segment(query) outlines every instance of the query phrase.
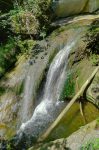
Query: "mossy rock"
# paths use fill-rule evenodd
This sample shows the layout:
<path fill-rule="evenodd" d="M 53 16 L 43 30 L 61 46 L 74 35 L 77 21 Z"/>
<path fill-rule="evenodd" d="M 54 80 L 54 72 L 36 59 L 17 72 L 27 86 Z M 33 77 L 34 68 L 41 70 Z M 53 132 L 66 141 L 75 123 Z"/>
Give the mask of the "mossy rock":
<path fill-rule="evenodd" d="M 70 99 L 74 96 L 75 92 L 75 81 L 74 83 L 75 74 L 73 77 L 73 73 L 71 74 L 69 74 L 64 84 L 63 90 L 61 94 L 61 98 L 59 99 L 63 100 L 66 99 Z"/>

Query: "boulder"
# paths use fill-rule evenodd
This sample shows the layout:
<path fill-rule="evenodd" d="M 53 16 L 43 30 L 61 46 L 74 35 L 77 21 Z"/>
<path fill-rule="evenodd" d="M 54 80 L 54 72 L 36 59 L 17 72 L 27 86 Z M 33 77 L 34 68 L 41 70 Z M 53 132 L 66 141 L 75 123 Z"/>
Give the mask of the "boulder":
<path fill-rule="evenodd" d="M 99 0 L 96 0 L 92 1 L 94 0 L 89 0 L 84 9 L 84 12 L 90 12 L 91 13 L 99 9 Z"/>
<path fill-rule="evenodd" d="M 72 0 L 60 0 L 58 1 L 54 1 L 53 3 L 53 7 L 55 14 L 59 17 L 64 17 L 77 14 L 82 13 L 88 12 L 91 13 L 95 11 L 99 8 L 99 1 L 97 0 L 92 1 L 94 0 L 74 0 L 76 1 Z"/>

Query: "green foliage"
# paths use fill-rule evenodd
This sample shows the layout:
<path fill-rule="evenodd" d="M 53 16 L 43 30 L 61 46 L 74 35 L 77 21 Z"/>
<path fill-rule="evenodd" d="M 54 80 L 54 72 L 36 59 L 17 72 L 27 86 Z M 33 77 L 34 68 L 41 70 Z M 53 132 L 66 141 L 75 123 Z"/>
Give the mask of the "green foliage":
<path fill-rule="evenodd" d="M 19 50 L 17 46 L 16 47 L 15 42 L 12 38 L 8 38 L 10 39 L 5 43 L 3 43 L 5 44 L 1 43 L 0 48 L 0 76 L 2 76 L 6 70 L 8 70 L 11 65 L 16 61 L 16 57 L 19 52 Z"/>
<path fill-rule="evenodd" d="M 2 14 L 0 17 L 0 43 L 3 42 L 5 42 L 7 39 L 10 34 L 11 36 L 10 25 L 8 19 L 9 18 L 9 14 Z"/>
<path fill-rule="evenodd" d="M 71 98 L 74 94 L 75 88 L 75 84 L 73 80 L 73 76 L 71 75 L 69 75 L 64 84 L 64 85 L 61 96 L 60 95 L 60 99 L 64 100 L 66 98 Z"/>
<path fill-rule="evenodd" d="M 9 37 L 9 40 L 5 43 L 1 43 L 0 48 L 0 76 L 2 76 L 5 72 L 7 70 L 13 65 L 14 65 L 17 60 L 18 56 L 22 55 L 23 54 L 29 55 L 31 53 L 31 49 L 32 49 L 36 42 L 32 40 L 22 40 L 21 37 L 17 37 L 19 36 L 15 37 L 12 39 L 12 37 Z"/>
<path fill-rule="evenodd" d="M 90 56 L 90 59 L 94 66 L 97 66 L 99 63 L 99 55 L 93 54 Z"/>
<path fill-rule="evenodd" d="M 86 50 L 87 56 L 91 56 L 91 59 L 94 65 L 98 65 L 99 63 L 99 54 L 98 56 L 99 52 L 99 20 L 97 20 L 93 22 L 91 26 L 87 35 L 87 40 L 88 42 Z"/>
<path fill-rule="evenodd" d="M 51 17 L 51 0 L 46 0 L 48 1 L 44 0 L 27 0 L 29 1 L 23 0 L 22 4 L 20 5 L 21 4 L 17 1 L 16 5 L 14 2 L 15 6 L 15 10 L 21 9 L 25 11 L 25 12 L 29 12 L 32 13 L 39 22 L 40 24 L 40 28 L 41 30 L 45 30 L 49 25 L 50 22 L 52 18 Z"/>
<path fill-rule="evenodd" d="M 18 96 L 19 95 L 23 92 L 24 86 L 24 82 L 21 82 L 23 83 L 19 83 L 21 84 L 15 88 L 15 92 Z"/>
<path fill-rule="evenodd" d="M 99 138 L 97 138 L 92 140 L 88 142 L 86 143 L 88 144 L 83 145 L 80 150 L 99 150 Z"/>
<path fill-rule="evenodd" d="M 11 28 L 13 32 L 13 33 L 17 33 L 25 35 L 24 34 L 30 35 L 34 35 L 38 33 L 39 28 L 39 24 L 37 19 L 36 18 L 31 12 L 19 9 L 19 11 L 11 11 L 11 15 L 12 14 L 10 18 L 11 22 Z"/>
<path fill-rule="evenodd" d="M 9 144 L 7 144 L 7 150 L 12 150 L 11 145 Z"/>
<path fill-rule="evenodd" d="M 39 0 L 23 0 L 21 1 L 17 0 L 13 2 L 14 6 L 14 10 L 11 10 L 11 17 L 12 15 L 16 16 L 19 24 L 20 26 L 20 22 L 23 23 L 22 22 L 23 19 L 24 20 L 24 18 L 22 19 L 21 18 L 21 16 L 23 16 L 23 14 L 30 14 L 32 14 L 28 16 L 28 18 L 29 20 L 31 16 L 35 16 L 33 17 L 35 18 L 34 25 L 36 24 L 36 21 L 39 26 L 41 32 L 42 30 L 43 34 L 45 30 L 46 31 L 49 26 L 50 23 L 52 18 L 51 5 L 51 0 L 41 0 L 43 1 Z M 22 24 L 21 23 L 21 25 L 22 28 Z M 22 15 L 22 13 L 23 11 L 23 13 Z M 20 19 L 22 20 L 21 21 L 20 20 Z"/>
<path fill-rule="evenodd" d="M 37 36 L 39 35 L 44 38 L 46 35 L 46 30 L 47 30 L 51 20 L 50 13 L 50 8 L 51 0 L 46 1 L 46 0 L 22 0 L 14 0 L 13 2 L 10 0 L 5 0 L 5 2 L 0 2 L 0 4 L 6 8 L 8 10 L 4 11 L 0 10 L 0 14 L 2 14 L 0 17 L 0 34 L 2 35 L 0 38 L 0 78 L 5 72 L 5 71 L 12 67 L 15 63 L 19 54 L 27 53 L 29 54 L 35 42 L 32 39 L 33 35 Z M 6 6 L 9 5 L 9 7 Z"/>
<path fill-rule="evenodd" d="M 46 0 L 48 1 L 44 0 L 40 1 L 42 0 L 34 0 L 36 1 L 32 0 L 28 0 L 27 3 L 28 4 L 25 3 L 26 6 L 27 4 L 27 10 L 28 8 L 30 12 L 31 10 L 35 16 L 39 18 L 40 18 L 40 17 L 46 20 L 45 21 L 47 21 L 49 21 L 45 19 L 48 19 L 47 17 L 49 17 L 46 15 L 50 15 L 48 13 L 50 12 L 50 8 L 51 0 Z M 41 20 L 43 21 L 44 21 L 44 20 Z"/>

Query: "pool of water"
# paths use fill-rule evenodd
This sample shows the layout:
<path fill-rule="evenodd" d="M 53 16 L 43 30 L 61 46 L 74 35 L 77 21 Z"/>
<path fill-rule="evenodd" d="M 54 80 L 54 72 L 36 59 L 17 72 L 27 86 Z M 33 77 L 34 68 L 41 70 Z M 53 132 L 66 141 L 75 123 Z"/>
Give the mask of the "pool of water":
<path fill-rule="evenodd" d="M 73 105 L 67 113 L 61 120 L 60 122 L 48 137 L 46 140 L 49 141 L 55 140 L 56 139 L 65 138 L 67 137 L 77 130 L 82 126 L 83 126 L 88 123 L 94 120 L 99 117 L 99 109 L 97 108 L 92 104 L 88 102 L 84 104 L 83 109 L 84 117 L 82 116 L 80 111 L 80 107 L 79 103 L 74 103 Z"/>

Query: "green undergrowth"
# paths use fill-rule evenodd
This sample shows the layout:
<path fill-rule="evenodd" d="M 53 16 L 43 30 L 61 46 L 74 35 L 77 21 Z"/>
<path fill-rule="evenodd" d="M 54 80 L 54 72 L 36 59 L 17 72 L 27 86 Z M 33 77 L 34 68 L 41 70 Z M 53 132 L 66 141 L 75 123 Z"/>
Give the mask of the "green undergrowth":
<path fill-rule="evenodd" d="M 67 78 L 64 84 L 64 86 L 61 94 L 61 98 L 59 99 L 64 100 L 67 98 L 69 99 L 72 98 L 75 92 L 75 84 L 73 78 L 73 74 L 70 74 Z"/>
<path fill-rule="evenodd" d="M 26 54 L 26 56 L 30 55 L 31 51 L 31 50 L 35 44 L 35 41 L 33 40 L 21 40 L 21 38 L 14 38 L 10 37 L 9 40 L 8 39 L 5 43 L 1 43 L 0 46 L 0 77 L 8 70 L 14 65 L 18 58 L 18 56 L 23 55 L 21 54 Z"/>
<path fill-rule="evenodd" d="M 21 51 L 20 55 L 21 54 L 25 54 L 29 55 L 31 51 L 31 50 L 36 43 L 37 42 L 31 39 L 25 40 L 23 40 L 19 39 L 17 42 L 17 44 L 19 47 Z M 17 40 L 17 39 L 16 38 L 16 40 Z"/>
<path fill-rule="evenodd" d="M 90 61 L 92 62 L 93 66 L 97 66 L 99 63 L 99 55 L 93 54 L 90 56 Z"/>
<path fill-rule="evenodd" d="M 12 63 L 13 63 L 17 60 L 16 59 L 15 53 L 18 53 L 18 49 L 16 48 L 15 47 L 15 43 L 13 39 L 12 38 L 8 40 L 4 45 L 4 43 L 2 44 L 1 42 L 0 47 L 0 75 L 1 77 L 4 72 L 5 74 L 6 69 L 8 69 Z"/>
<path fill-rule="evenodd" d="M 96 138 L 92 140 L 87 142 L 86 144 L 82 146 L 80 150 L 99 150 L 99 138 Z"/>
<path fill-rule="evenodd" d="M 86 49 L 87 56 L 90 56 L 90 61 L 91 59 L 92 64 L 96 66 L 99 65 L 99 20 L 95 20 L 91 25 L 91 26 L 88 31 L 87 35 L 86 35 L 88 43 Z"/>

